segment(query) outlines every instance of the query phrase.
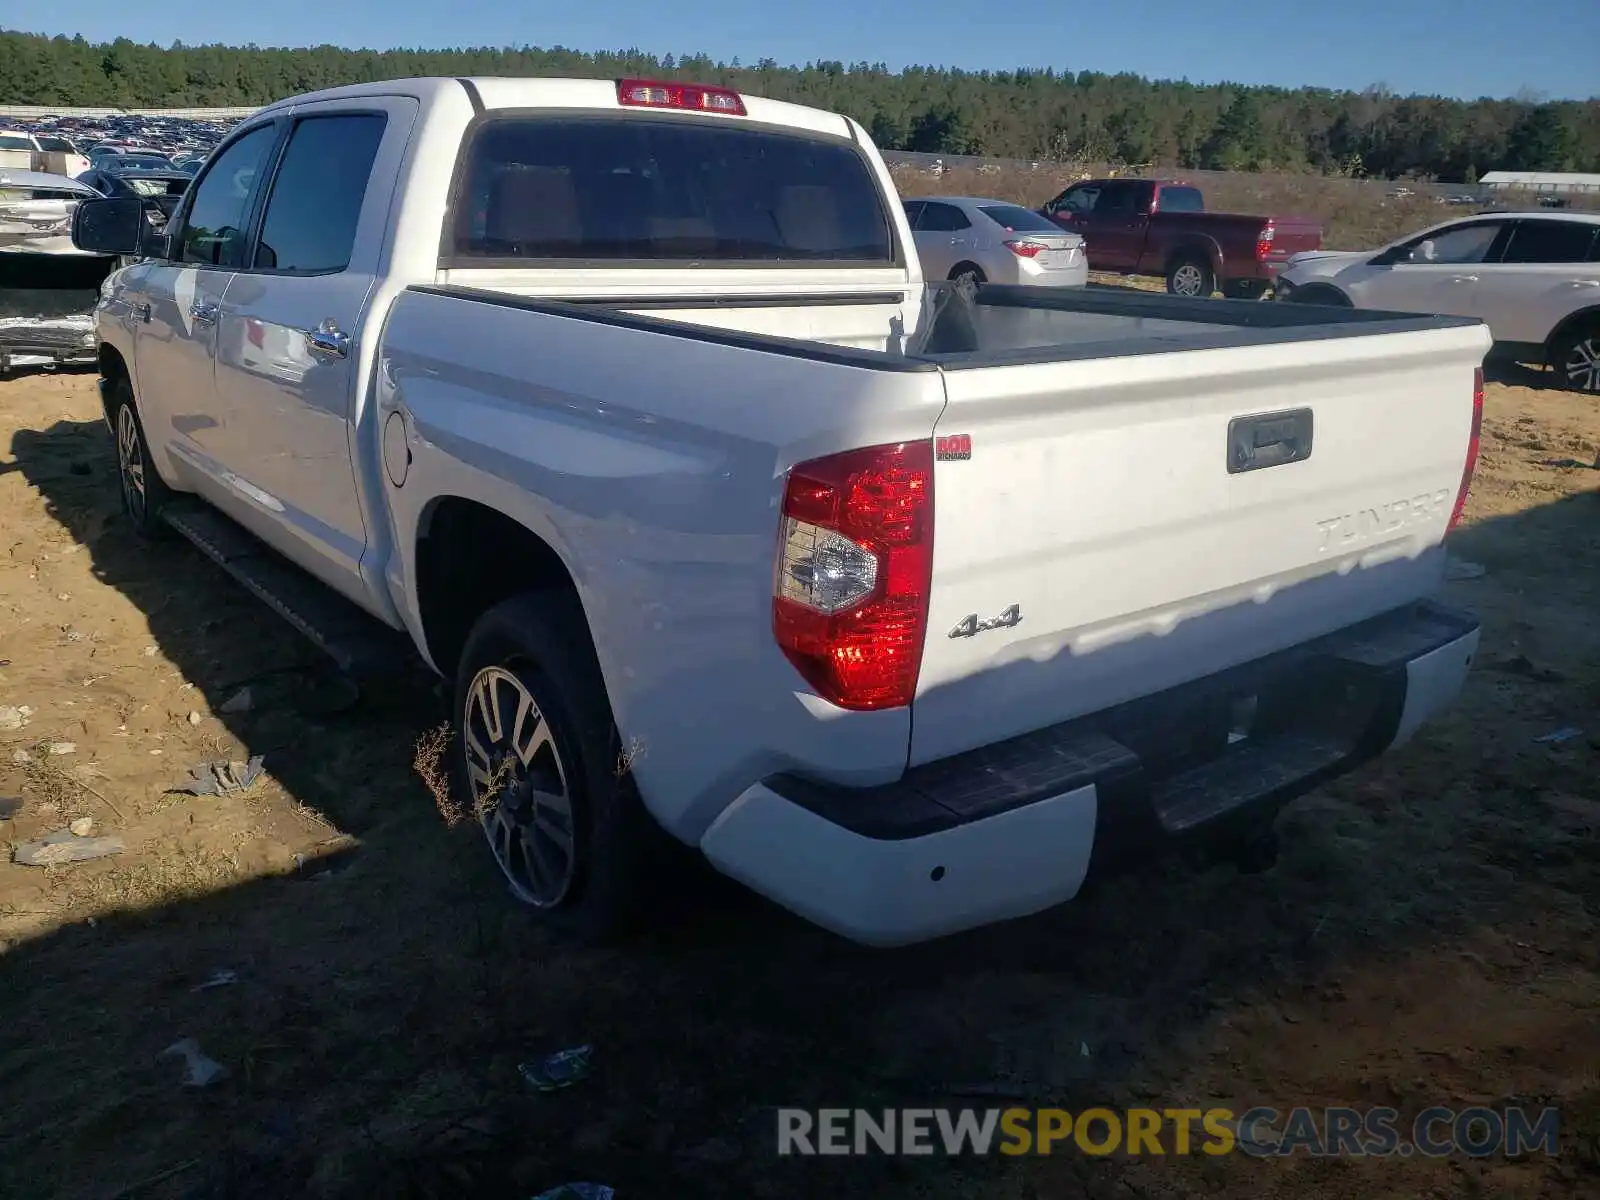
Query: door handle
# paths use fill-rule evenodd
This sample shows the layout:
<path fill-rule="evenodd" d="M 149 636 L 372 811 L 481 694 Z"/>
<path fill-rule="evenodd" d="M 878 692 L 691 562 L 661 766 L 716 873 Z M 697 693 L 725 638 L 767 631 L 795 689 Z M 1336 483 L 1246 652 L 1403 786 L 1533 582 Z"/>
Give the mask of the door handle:
<path fill-rule="evenodd" d="M 340 330 L 333 318 L 327 318 L 315 329 L 303 329 L 299 331 L 306 339 L 310 349 L 315 353 L 334 358 L 345 358 L 348 353 L 350 338 L 348 334 Z"/>
<path fill-rule="evenodd" d="M 958 237 L 953 237 L 949 239 L 951 245 L 960 245 L 962 240 Z"/>
<path fill-rule="evenodd" d="M 1477 275 L 1459 275 L 1451 278 L 1449 282 L 1458 284 L 1461 283 L 1474 283 L 1479 281 Z"/>
<path fill-rule="evenodd" d="M 134 306 L 134 312 L 137 318 L 145 323 L 149 323 L 152 318 L 152 305 L 148 302 L 144 302 Z"/>
<path fill-rule="evenodd" d="M 1600 288 L 1600 280 L 1572 280 L 1567 282 L 1569 286 L 1575 288 Z"/>
<path fill-rule="evenodd" d="M 218 306 L 214 304 L 196 302 L 191 305 L 189 312 L 192 319 L 200 324 L 213 325 L 217 321 Z"/>

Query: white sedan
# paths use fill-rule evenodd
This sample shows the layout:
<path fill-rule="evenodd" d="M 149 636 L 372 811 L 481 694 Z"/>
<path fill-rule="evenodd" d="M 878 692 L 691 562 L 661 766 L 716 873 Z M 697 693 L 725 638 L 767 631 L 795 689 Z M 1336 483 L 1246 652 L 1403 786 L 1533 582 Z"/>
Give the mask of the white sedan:
<path fill-rule="evenodd" d="M 1087 284 L 1088 265 L 1082 235 L 1067 232 L 1039 214 L 1009 202 L 979 198 L 942 196 L 905 199 L 904 203 L 925 280 L 948 279 L 1023 285 L 1081 287 Z"/>
<path fill-rule="evenodd" d="M 1489 213 L 1439 224 L 1372 253 L 1308 252 L 1291 257 L 1274 288 L 1279 300 L 1401 312 L 1470 316 L 1483 320 L 1493 332 L 1497 357 L 1551 366 L 1571 389 L 1600 394 L 1600 213 Z"/>

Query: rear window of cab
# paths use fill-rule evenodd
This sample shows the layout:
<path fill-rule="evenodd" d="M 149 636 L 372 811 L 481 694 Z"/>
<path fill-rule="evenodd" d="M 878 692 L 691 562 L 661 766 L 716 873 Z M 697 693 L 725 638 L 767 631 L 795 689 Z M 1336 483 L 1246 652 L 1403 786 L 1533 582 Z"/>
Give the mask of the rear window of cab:
<path fill-rule="evenodd" d="M 895 243 L 877 180 L 860 150 L 850 141 L 718 121 L 644 116 L 555 117 L 540 115 L 489 117 L 469 136 L 457 169 L 444 256 L 462 266 L 521 261 L 755 265 L 896 264 Z"/>

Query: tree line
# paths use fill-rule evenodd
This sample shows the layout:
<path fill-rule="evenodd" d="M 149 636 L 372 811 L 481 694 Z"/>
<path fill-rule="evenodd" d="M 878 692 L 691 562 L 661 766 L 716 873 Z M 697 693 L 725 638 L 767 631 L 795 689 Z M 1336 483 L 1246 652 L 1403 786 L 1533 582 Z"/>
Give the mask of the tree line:
<path fill-rule="evenodd" d="M 943 154 L 1160 165 L 1228 170 L 1278 170 L 1471 181 L 1488 169 L 1600 171 L 1600 100 L 1541 102 L 1531 98 L 1462 100 L 1394 94 L 1380 86 L 1357 92 L 1149 80 L 1137 75 L 1049 69 L 977 72 L 915 67 L 892 73 L 883 63 L 823 61 L 786 68 L 767 58 L 749 66 L 702 57 L 653 56 L 638 50 L 594 53 L 538 48 L 369 51 L 327 46 L 297 49 L 173 45 L 168 47 L 0 32 L 0 101 L 40 105 L 138 107 L 255 105 L 322 87 L 416 75 L 517 75 L 645 76 L 723 84 L 750 93 L 842 111 L 861 121 L 882 148 Z"/>

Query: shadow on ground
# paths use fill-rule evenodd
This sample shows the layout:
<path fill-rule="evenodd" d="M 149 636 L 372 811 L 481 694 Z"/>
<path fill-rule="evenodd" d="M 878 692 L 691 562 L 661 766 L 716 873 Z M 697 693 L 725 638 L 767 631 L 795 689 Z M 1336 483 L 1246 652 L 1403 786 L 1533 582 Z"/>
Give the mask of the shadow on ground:
<path fill-rule="evenodd" d="M 341 715 L 301 711 L 322 665 L 297 637 L 184 543 L 139 545 L 120 522 L 109 434 L 98 422 L 65 422 L 14 437 L 16 466 L 93 558 L 94 573 L 143 611 L 163 655 L 217 707 L 247 682 L 267 700 L 225 721 L 297 800 L 323 813 L 358 846 L 328 863 L 62 929 L 7 949 L 0 972 L 0 1155 L 11 1197 L 527 1196 L 565 1179 L 599 1179 L 634 1197 L 1173 1195 L 1260 1192 L 1262 1163 L 1096 1161 L 1080 1155 L 1022 1162 L 790 1161 L 773 1156 L 774 1105 L 1172 1103 L 1237 1087 L 1278 1088 L 1278 1104 L 1324 1089 L 1339 1103 L 1384 1103 L 1387 1073 L 1327 1065 L 1317 1037 L 1257 1053 L 1227 1038 L 1252 1019 L 1309 1024 L 1332 1042 L 1351 1025 L 1378 1037 L 1402 1009 L 1438 1006 L 1436 963 L 1536 936 L 1572 975 L 1596 976 L 1597 817 L 1560 820 L 1555 798 L 1592 795 L 1592 743 L 1550 748 L 1531 739 L 1557 722 L 1600 728 L 1596 630 L 1561 645 L 1540 643 L 1541 606 L 1593 609 L 1600 564 L 1597 496 L 1583 495 L 1463 531 L 1459 548 L 1493 568 L 1454 599 L 1485 609 L 1484 656 L 1462 706 L 1408 749 L 1303 801 L 1283 817 L 1285 857 L 1266 875 L 1162 866 L 1036 918 L 892 954 L 855 949 L 729 887 L 712 888 L 690 919 L 631 947 L 580 950 L 545 937 L 511 904 L 472 829 L 446 830 L 410 767 L 414 739 L 444 716 L 431 682 L 422 677 Z M 564 1093 L 532 1095 L 516 1074 L 520 1060 L 579 1042 L 596 1046 L 594 1076 Z M 206 1090 L 186 1090 L 161 1049 L 190 1035 L 233 1076 Z M 1282 1195 L 1372 1195 L 1372 1175 L 1278 1174 Z M 1513 1096 L 1525 1065 L 1468 1042 L 1450 1045 Z M 1600 1087 L 1593 1072 L 1562 1098 L 1584 1136 L 1600 1136 Z M 1483 968 L 1509 998 L 1525 982 L 1515 954 Z M 1412 971 L 1416 980 L 1357 1006 L 1358 982 Z M 236 986 L 193 991 L 219 967 L 238 971 Z M 1524 610 L 1511 607 L 1530 578 L 1547 590 Z M 1414 1193 L 1461 1182 L 1443 1167 Z"/>

